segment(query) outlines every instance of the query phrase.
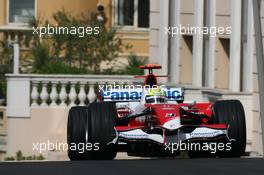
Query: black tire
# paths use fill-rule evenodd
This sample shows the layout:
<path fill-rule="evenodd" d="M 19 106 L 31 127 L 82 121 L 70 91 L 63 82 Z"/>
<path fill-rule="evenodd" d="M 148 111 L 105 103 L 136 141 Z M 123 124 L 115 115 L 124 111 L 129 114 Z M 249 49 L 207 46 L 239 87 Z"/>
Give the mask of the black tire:
<path fill-rule="evenodd" d="M 110 142 L 116 137 L 116 132 L 114 128 L 116 122 L 117 112 L 114 104 L 110 103 L 103 102 L 101 103 L 92 103 L 85 107 L 72 107 L 69 112 L 68 120 L 67 135 L 67 141 L 70 148 L 71 148 L 71 145 L 85 144 L 89 144 L 89 150 L 82 151 L 74 149 L 68 149 L 68 157 L 72 160 L 77 160 L 114 159 L 117 153 L 117 145 Z"/>
<path fill-rule="evenodd" d="M 231 143 L 231 150 L 221 151 L 217 152 L 220 157 L 239 157 L 244 155 L 245 154 L 246 142 L 246 129 L 245 114 L 243 106 L 239 100 L 223 100 L 221 101 L 217 101 L 213 106 L 213 123 L 218 124 L 227 124 L 229 125 L 228 132 L 228 136 L 230 140 L 234 140 Z"/>

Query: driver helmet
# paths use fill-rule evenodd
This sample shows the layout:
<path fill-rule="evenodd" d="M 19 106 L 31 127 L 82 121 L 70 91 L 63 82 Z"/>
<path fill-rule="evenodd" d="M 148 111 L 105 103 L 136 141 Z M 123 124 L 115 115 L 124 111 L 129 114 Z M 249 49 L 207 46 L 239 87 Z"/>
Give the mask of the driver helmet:
<path fill-rule="evenodd" d="M 146 95 L 145 98 L 145 102 L 148 103 L 165 103 L 166 101 L 166 100 L 165 96 L 164 91 L 163 92 L 160 88 L 156 88 L 154 89 L 150 89 Z"/>

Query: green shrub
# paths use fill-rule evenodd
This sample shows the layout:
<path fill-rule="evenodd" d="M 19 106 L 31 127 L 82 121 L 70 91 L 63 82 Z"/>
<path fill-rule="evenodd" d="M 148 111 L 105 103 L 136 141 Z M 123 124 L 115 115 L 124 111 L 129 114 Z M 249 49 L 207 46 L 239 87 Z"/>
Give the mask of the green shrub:
<path fill-rule="evenodd" d="M 18 150 L 20 151 L 16 152 L 16 160 L 18 161 L 25 160 L 25 158 L 22 153 L 22 151 Z"/>
<path fill-rule="evenodd" d="M 40 67 L 42 68 L 37 69 L 37 73 L 42 74 L 88 74 L 93 72 L 87 69 L 83 68 L 79 68 L 71 66 L 70 66 L 66 64 L 62 61 L 58 60 L 52 60 L 45 64 L 45 66 Z"/>
<path fill-rule="evenodd" d="M 7 73 L 11 73 L 12 71 L 12 64 L 11 54 L 11 50 L 8 46 L 6 42 L 0 41 L 0 96 L 4 96 L 2 97 L 6 98 L 6 83 L 5 74 Z"/>
<path fill-rule="evenodd" d="M 45 157 L 41 154 L 38 156 L 37 156 L 35 160 L 45 160 Z"/>
<path fill-rule="evenodd" d="M 33 68 L 33 73 L 61 73 L 72 74 L 89 73 L 100 74 L 101 72 L 100 66 L 103 61 L 109 64 L 115 60 L 124 47 L 129 49 L 130 45 L 123 45 L 121 39 L 116 34 L 116 28 L 111 28 L 107 29 L 104 23 L 98 21 L 96 14 L 90 14 L 89 16 L 82 14 L 78 17 L 74 17 L 68 12 L 61 10 L 54 14 L 53 18 L 58 26 L 63 27 L 85 27 L 89 26 L 93 28 L 98 26 L 100 32 L 96 35 L 92 34 L 81 37 L 78 34 L 74 35 L 69 35 L 63 34 L 50 36 L 45 34 L 41 39 L 36 35 L 27 35 L 31 39 L 26 39 L 27 42 L 31 41 L 33 46 L 30 51 L 30 53 L 34 61 Z M 33 26 L 41 26 L 40 20 L 35 20 L 31 22 Z M 49 21 L 45 21 L 44 26 L 50 25 Z M 51 64 L 57 65 L 53 67 Z M 25 44 L 29 46 L 29 43 Z"/>
<path fill-rule="evenodd" d="M 130 54 L 128 57 L 128 64 L 123 64 L 118 71 L 119 74 L 136 75 L 144 75 L 144 71 L 143 69 L 139 69 L 139 66 L 144 65 L 147 63 L 147 58 L 141 58 L 137 56 L 134 54 Z"/>
<path fill-rule="evenodd" d="M 34 60 L 33 65 L 33 72 L 35 73 L 39 73 L 39 71 L 48 64 L 51 59 L 50 55 L 49 54 L 49 48 L 48 44 L 44 44 L 44 43 L 42 44 L 37 46 L 31 49 L 31 53 Z"/>
<path fill-rule="evenodd" d="M 30 160 L 45 160 L 45 157 L 41 154 L 37 156 L 36 155 L 30 156 L 24 156 L 21 150 L 20 150 L 16 152 L 16 156 L 14 158 L 13 156 L 7 157 L 4 158 L 5 161 L 15 161 Z"/>
<path fill-rule="evenodd" d="M 4 160 L 7 161 L 15 161 L 15 158 L 11 156 L 12 157 L 5 157 Z"/>

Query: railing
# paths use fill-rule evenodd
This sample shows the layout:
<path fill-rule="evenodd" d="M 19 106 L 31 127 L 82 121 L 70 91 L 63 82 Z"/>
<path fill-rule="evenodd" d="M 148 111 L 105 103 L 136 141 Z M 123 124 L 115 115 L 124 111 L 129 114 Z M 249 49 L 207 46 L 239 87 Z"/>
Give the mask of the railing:
<path fill-rule="evenodd" d="M 22 51 L 24 49 L 28 49 L 24 46 L 24 42 L 26 38 L 26 35 L 24 35 L 24 32 L 31 31 L 33 29 L 27 26 L 10 26 L 6 25 L 8 26 L 0 26 L 0 33 L 3 33 L 4 35 L 4 37 L 8 43 L 14 43 L 12 42 L 18 43 L 21 47 Z"/>
<path fill-rule="evenodd" d="M 98 85 L 102 85 L 114 83 L 121 84 L 131 84 L 136 80 L 131 76 L 123 76 L 117 75 L 119 76 L 99 75 L 82 75 L 78 76 L 68 75 L 52 75 L 54 76 L 46 75 L 48 76 L 42 75 L 32 75 L 31 78 L 31 106 L 39 106 L 43 107 L 52 106 L 54 107 L 59 106 L 74 106 L 76 105 L 83 106 L 91 102 L 94 102 L 97 98 Z"/>
<path fill-rule="evenodd" d="M 97 98 L 98 86 L 115 83 L 120 85 L 138 83 L 142 83 L 141 79 L 136 79 L 132 76 L 114 75 L 44 75 L 22 74 L 7 74 L 7 116 L 24 117 L 30 117 L 30 107 L 69 107 L 77 105 L 81 106 L 86 105 L 91 102 L 94 102 Z"/>
<path fill-rule="evenodd" d="M 7 123 L 6 108 L 1 106 L 0 107 L 0 161 L 3 160 L 3 154 L 6 152 L 7 148 Z"/>
<path fill-rule="evenodd" d="M 1 107 L 0 105 L 0 137 L 3 136 L 5 136 L 7 131 L 7 120 L 6 113 L 6 109 L 5 107 Z M 1 146 L 1 141 L 0 143 L 0 148 Z"/>

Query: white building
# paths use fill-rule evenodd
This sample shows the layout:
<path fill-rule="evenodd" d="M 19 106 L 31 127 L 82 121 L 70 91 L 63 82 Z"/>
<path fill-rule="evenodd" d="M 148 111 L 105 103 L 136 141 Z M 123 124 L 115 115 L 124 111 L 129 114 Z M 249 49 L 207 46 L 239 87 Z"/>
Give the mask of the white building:
<path fill-rule="evenodd" d="M 150 11 L 150 60 L 163 66 L 161 73 L 169 75 L 168 82 L 175 85 L 180 85 L 186 87 L 186 100 L 193 100 L 214 101 L 221 98 L 228 99 L 233 98 L 241 100 L 244 106 L 246 114 L 247 130 L 247 151 L 254 155 L 262 155 L 262 150 L 261 131 L 259 109 L 258 87 L 257 78 L 258 74 L 256 65 L 253 14 L 252 0 L 170 0 L 166 1 L 156 0 L 151 2 Z M 197 27 L 204 28 L 221 27 L 232 31 L 218 32 L 214 38 L 205 33 L 181 34 L 180 32 L 172 37 L 172 33 L 168 34 L 168 28 L 177 27 Z M 262 14 L 264 5 L 262 2 Z"/>

